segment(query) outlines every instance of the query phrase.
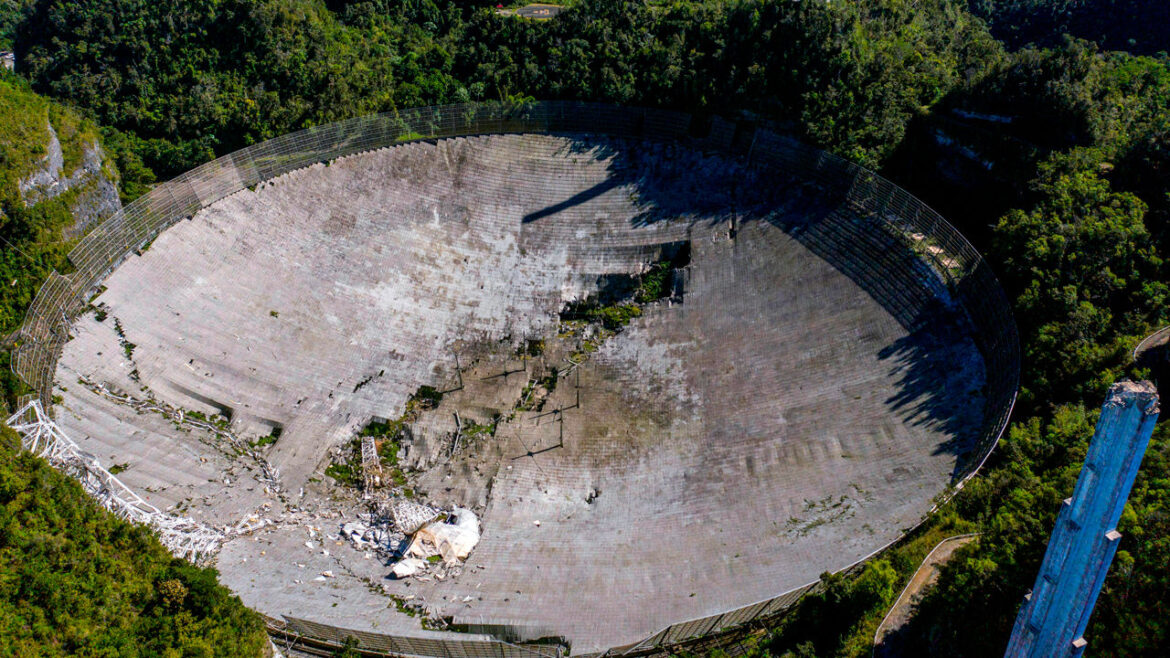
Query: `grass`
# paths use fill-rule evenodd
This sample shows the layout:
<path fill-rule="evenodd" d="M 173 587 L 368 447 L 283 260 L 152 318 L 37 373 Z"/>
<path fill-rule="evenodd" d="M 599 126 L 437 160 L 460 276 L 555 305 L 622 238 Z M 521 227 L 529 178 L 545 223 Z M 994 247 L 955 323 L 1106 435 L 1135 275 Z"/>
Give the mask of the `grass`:
<path fill-rule="evenodd" d="M 398 463 L 398 453 L 400 449 L 400 442 L 396 439 L 385 438 L 378 445 L 378 454 L 381 462 L 384 466 L 395 467 Z"/>
<path fill-rule="evenodd" d="M 670 295 L 674 269 L 669 261 L 663 261 L 654 264 L 648 272 L 642 276 L 639 287 L 635 295 L 635 301 L 641 304 L 657 301 Z"/>
<path fill-rule="evenodd" d="M 514 409 L 520 411 L 540 411 L 548 394 L 551 394 L 555 389 L 557 385 L 559 373 L 555 369 L 548 375 L 539 379 L 530 379 L 526 384 L 519 397 Z M 535 398 L 534 393 L 538 387 L 544 388 L 548 392 L 545 396 L 539 399 Z"/>
<path fill-rule="evenodd" d="M 0 116 L 5 117 L 0 123 L 0 204 L 7 199 L 10 203 L 19 197 L 18 182 L 39 168 L 48 152 L 49 135 L 48 126 L 52 125 L 58 136 L 63 156 L 63 175 L 68 176 L 82 163 L 85 147 L 98 141 L 98 132 L 96 126 L 73 111 L 35 94 L 24 81 L 14 76 L 0 76 Z"/>
<path fill-rule="evenodd" d="M 86 147 L 95 144 L 98 140 L 98 131 L 95 125 L 84 119 L 74 112 L 56 104 L 49 104 L 48 109 L 48 118 L 58 136 L 62 151 L 64 164 L 63 169 L 66 176 L 82 165 L 84 157 L 84 151 Z"/>
<path fill-rule="evenodd" d="M 407 404 L 407 411 L 419 411 L 432 409 L 438 406 L 443 397 L 443 393 L 433 387 L 424 385 L 419 387 L 419 389 L 412 395 Z"/>
<path fill-rule="evenodd" d="M 11 76 L 0 77 L 0 115 L 5 119 L 0 124 L 0 178 L 0 201 L 15 201 L 19 196 L 18 181 L 36 170 L 47 153 L 49 135 L 47 127 L 49 102 L 31 91 L 23 81 Z"/>
<path fill-rule="evenodd" d="M 538 339 L 527 339 L 521 347 L 517 351 L 517 357 L 538 357 L 544 352 L 545 346 L 545 341 Z"/>
<path fill-rule="evenodd" d="M 465 421 L 462 430 L 463 436 L 469 440 L 482 436 L 494 436 L 500 419 L 498 415 L 490 423 L 482 424 L 476 423 L 472 421 Z"/>
<path fill-rule="evenodd" d="M 276 443 L 280 435 L 280 431 L 279 428 L 274 428 L 273 432 L 269 435 L 258 438 L 255 442 L 249 442 L 250 445 L 255 448 L 262 448 Z"/>
<path fill-rule="evenodd" d="M 185 411 L 185 416 L 189 418 L 210 424 L 222 431 L 226 432 L 230 430 L 230 420 L 219 414 L 208 415 L 195 410 Z"/>
<path fill-rule="evenodd" d="M 405 473 L 397 467 L 398 461 L 397 455 L 401 445 L 401 439 L 407 424 L 416 420 L 420 412 L 437 408 L 443 397 L 443 393 L 434 387 L 424 385 L 419 387 L 406 403 L 403 415 L 396 419 L 385 421 L 377 421 L 367 424 L 344 448 L 339 461 L 331 462 L 324 472 L 342 486 L 357 488 L 363 484 L 363 476 L 361 464 L 361 439 L 367 437 L 375 438 L 378 448 L 379 459 L 383 465 L 390 468 L 389 481 L 396 487 L 403 487 L 407 482 Z"/>
<path fill-rule="evenodd" d="M 357 468 L 349 461 L 344 462 L 333 462 L 328 465 L 325 471 L 325 475 L 332 478 L 339 484 L 357 489 L 363 481 Z"/>
<path fill-rule="evenodd" d="M 570 302 L 561 313 L 561 321 L 583 320 L 588 323 L 598 323 L 610 331 L 616 331 L 626 326 L 634 318 L 641 316 L 642 310 L 639 305 L 628 303 L 619 303 L 603 306 L 599 304 L 594 297 L 585 300 Z"/>
<path fill-rule="evenodd" d="M 124 329 L 117 318 L 115 318 L 114 327 L 119 338 L 119 342 L 124 352 L 127 359 L 132 361 L 133 357 L 133 352 L 136 347 L 136 345 L 128 341 L 125 335 Z"/>
<path fill-rule="evenodd" d="M 673 293 L 674 273 L 690 263 L 690 248 L 688 242 L 673 255 L 653 263 L 645 273 L 637 277 L 632 292 L 625 293 L 625 298 L 612 301 L 602 304 L 599 296 L 591 296 L 584 300 L 569 302 L 560 313 L 561 325 L 558 338 L 569 338 L 582 335 L 590 325 L 600 325 L 596 334 L 583 340 L 579 349 L 570 354 L 570 361 L 579 363 L 598 350 L 604 341 L 619 332 L 634 319 L 641 316 L 645 305 L 670 297 Z"/>

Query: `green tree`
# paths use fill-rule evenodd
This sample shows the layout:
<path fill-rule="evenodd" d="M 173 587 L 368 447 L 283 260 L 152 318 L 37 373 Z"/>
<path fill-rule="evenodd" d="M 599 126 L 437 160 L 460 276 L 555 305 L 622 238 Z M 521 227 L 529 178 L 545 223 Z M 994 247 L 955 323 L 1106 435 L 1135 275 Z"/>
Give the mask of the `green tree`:
<path fill-rule="evenodd" d="M 146 527 L 129 524 L 97 506 L 76 482 L 27 452 L 15 453 L 11 449 L 18 439 L 7 426 L 0 430 L 0 572 L 0 656 L 119 655 L 260 656 L 268 644 L 262 620 L 216 581 L 216 570 L 196 566 L 170 555 Z"/>
<path fill-rule="evenodd" d="M 1167 286 L 1158 280 L 1162 264 L 1144 223 L 1145 203 L 1131 192 L 1115 192 L 1095 167 L 1069 169 L 1069 158 L 1056 158 L 1043 166 L 1036 187 L 1044 199 L 1030 211 L 1015 210 L 1007 214 L 996 227 L 994 249 L 1001 263 L 1000 272 L 1006 284 L 1017 292 L 1016 310 L 1025 339 L 1024 404 L 1052 403 L 1098 396 L 1123 372 L 1131 333 L 1148 330 L 1146 320 L 1165 306 Z"/>

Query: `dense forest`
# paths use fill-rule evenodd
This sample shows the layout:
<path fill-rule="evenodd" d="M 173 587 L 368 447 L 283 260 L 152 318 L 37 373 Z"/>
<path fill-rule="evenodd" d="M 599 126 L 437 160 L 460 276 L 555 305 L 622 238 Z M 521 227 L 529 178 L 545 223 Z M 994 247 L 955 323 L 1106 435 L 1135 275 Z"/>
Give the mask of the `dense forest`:
<path fill-rule="evenodd" d="M 1011 427 L 984 471 L 924 525 L 853 578 L 825 575 L 825 588 L 753 642 L 756 655 L 869 656 L 874 629 L 906 579 L 938 539 L 961 532 L 983 533 L 949 562 L 936 588 L 920 605 L 909 633 L 913 655 L 1000 656 L 1022 597 L 1031 586 L 1060 503 L 1071 492 L 1106 387 L 1121 375 L 1135 375 L 1128 354 L 1142 336 L 1167 323 L 1170 220 L 1170 24 L 1165 3 L 1149 0 L 873 0 L 780 2 L 755 0 L 644 2 L 580 0 L 552 21 L 536 22 L 495 14 L 492 3 L 467 0 L 105 0 L 0 0 L 0 47 L 11 42 L 18 54 L 17 74 L 0 77 L 0 103 L 65 105 L 94 123 L 117 168 L 124 199 L 219 154 L 305 126 L 395 108 L 473 100 L 581 99 L 673 108 L 756 121 L 877 169 L 944 212 L 990 260 L 1013 301 L 1023 343 L 1022 389 Z M 1124 538 L 1087 633 L 1091 649 L 1099 655 L 1163 656 L 1170 647 L 1170 432 L 1159 426 L 1122 520 Z M 36 279 L 59 264 L 58 215 L 28 213 L 1 189 L 4 266 Z M 191 592 L 210 576 L 161 559 L 146 581 L 106 586 L 135 588 L 143 625 L 170 604 L 151 603 L 151 581 L 179 578 Z M 0 175 L 36 156 L 16 137 L 0 136 Z M 5 326 L 11 327 L 29 301 L 28 291 L 3 297 Z M 7 576 L 0 580 L 0 607 L 18 605 L 24 595 Z M 29 545 L 0 542 L 0 570 Z M 93 550 L 62 543 L 55 563 L 64 571 L 71 551 Z M 0 477 L 0 495 L 16 486 L 6 469 Z M 23 456 L 15 467 L 50 477 Z M 18 244 L 37 264 L 9 252 Z M 226 632 L 206 626 L 204 638 Z M 68 604 L 51 597 L 41 607 Z"/>
<path fill-rule="evenodd" d="M 217 656 L 258 656 L 268 646 L 262 621 L 216 580 L 216 572 L 171 556 L 146 528 L 122 521 L 96 506 L 77 482 L 49 466 L 44 460 L 14 450 L 20 438 L 8 427 L 0 427 L 0 641 L 0 656 L 166 656 L 202 658 Z"/>

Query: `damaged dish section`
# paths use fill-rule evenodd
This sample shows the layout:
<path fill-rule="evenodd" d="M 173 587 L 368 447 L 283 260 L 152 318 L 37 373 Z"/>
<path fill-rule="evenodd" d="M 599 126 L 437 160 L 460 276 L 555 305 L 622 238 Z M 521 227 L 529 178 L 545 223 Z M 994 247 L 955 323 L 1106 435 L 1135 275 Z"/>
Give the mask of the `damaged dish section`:
<path fill-rule="evenodd" d="M 469 510 L 457 508 L 452 513 L 425 524 L 416 531 L 408 544 L 403 556 L 392 568 L 393 575 L 397 578 L 404 578 L 427 574 L 429 566 L 442 562 L 448 569 L 461 565 L 478 542 L 480 537 L 479 521 L 475 514 Z"/>
<path fill-rule="evenodd" d="M 386 558 L 391 568 L 391 575 L 396 579 L 417 578 L 429 580 L 433 575 L 441 579 L 449 575 L 458 575 L 463 563 L 480 540 L 480 524 L 477 515 L 470 510 L 458 507 L 448 512 L 403 499 L 392 499 L 375 504 L 375 511 L 358 520 L 342 524 L 341 535 L 346 538 L 359 550 L 374 550 Z"/>

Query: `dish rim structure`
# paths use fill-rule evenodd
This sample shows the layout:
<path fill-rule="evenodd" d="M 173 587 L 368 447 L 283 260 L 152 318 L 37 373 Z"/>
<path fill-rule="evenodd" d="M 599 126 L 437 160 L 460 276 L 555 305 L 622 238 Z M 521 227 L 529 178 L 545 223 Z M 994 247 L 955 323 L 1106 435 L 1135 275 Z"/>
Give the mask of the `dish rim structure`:
<path fill-rule="evenodd" d="M 935 273 L 965 314 L 986 370 L 984 419 L 972 452 L 940 498 L 949 499 L 982 467 L 1006 428 L 1017 395 L 1019 372 L 1019 339 L 1008 299 L 986 261 L 962 234 L 923 202 L 882 177 L 852 162 L 770 131 L 753 122 L 694 115 L 678 111 L 563 101 L 516 103 L 475 103 L 426 107 L 364 116 L 296 131 L 219 157 L 158 186 L 94 228 L 67 255 L 75 270 L 65 275 L 52 271 L 36 295 L 15 338 L 12 370 L 36 392 L 23 397 L 9 424 L 50 423 L 55 369 L 75 319 L 82 315 L 108 275 L 167 228 L 234 193 L 306 166 L 411 142 L 460 137 L 509 134 L 588 135 L 675 143 L 739 159 L 748 165 L 786 173 L 835 197 L 877 229 L 908 247 Z M 349 630 L 289 617 L 279 621 L 265 616 L 272 637 L 301 643 L 302 650 L 325 651 L 339 647 L 346 637 L 356 637 L 361 650 L 373 655 L 480 656 L 498 658 L 561 654 L 553 645 L 509 643 L 506 631 L 491 637 L 470 634 L 466 640 L 401 637 Z M 679 621 L 638 642 L 604 651 L 604 655 L 639 655 L 725 636 L 755 621 L 779 616 L 820 583 L 814 581 L 762 601 L 698 619 Z M 892 540 L 837 573 L 850 573 L 910 533 L 937 509 L 936 504 L 920 521 Z M 88 465 L 66 469 L 76 477 L 115 478 L 94 462 L 97 474 Z M 26 449 L 38 446 L 24 431 Z"/>

